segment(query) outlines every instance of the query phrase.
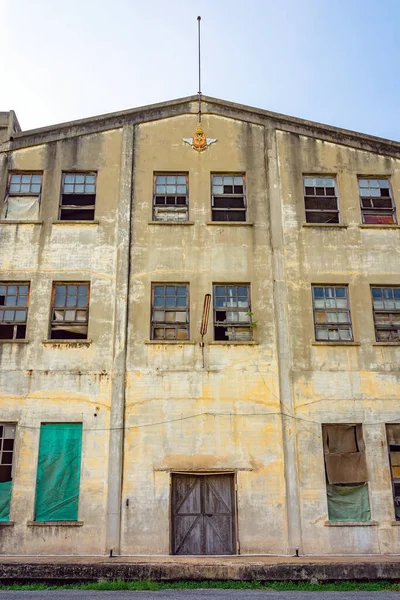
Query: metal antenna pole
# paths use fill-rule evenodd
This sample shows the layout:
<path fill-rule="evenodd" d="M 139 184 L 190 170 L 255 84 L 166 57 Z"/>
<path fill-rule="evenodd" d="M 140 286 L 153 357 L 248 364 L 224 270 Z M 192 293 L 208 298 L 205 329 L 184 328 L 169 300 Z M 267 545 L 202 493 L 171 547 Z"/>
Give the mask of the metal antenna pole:
<path fill-rule="evenodd" d="M 198 26 L 198 122 L 201 123 L 201 16 L 197 16 Z"/>

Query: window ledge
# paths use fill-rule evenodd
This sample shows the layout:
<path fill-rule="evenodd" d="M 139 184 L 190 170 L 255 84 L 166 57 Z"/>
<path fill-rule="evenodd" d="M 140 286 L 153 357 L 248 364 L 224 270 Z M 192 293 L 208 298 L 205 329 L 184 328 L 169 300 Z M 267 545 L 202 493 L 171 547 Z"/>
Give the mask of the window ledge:
<path fill-rule="evenodd" d="M 52 223 L 54 225 L 99 225 L 100 221 L 98 220 L 53 220 Z"/>
<path fill-rule="evenodd" d="M 78 340 L 70 339 L 49 339 L 45 340 L 42 340 L 42 344 L 47 345 L 53 346 L 64 345 L 70 345 L 76 347 L 84 346 L 88 346 L 92 344 L 92 340 L 90 339 L 82 339 Z"/>
<path fill-rule="evenodd" d="M 381 341 L 383 342 L 375 342 L 371 345 L 376 346 L 400 346 L 400 341 L 385 342 Z"/>
<path fill-rule="evenodd" d="M 69 521 L 62 520 L 58 521 L 39 521 L 41 522 L 33 521 L 28 521 L 27 524 L 28 527 L 46 527 L 50 526 L 55 527 L 82 527 L 85 523 L 82 521 Z"/>
<path fill-rule="evenodd" d="M 249 222 L 237 221 L 238 222 L 232 221 L 221 221 L 223 222 L 215 221 L 210 221 L 205 224 L 211 226 L 253 226 L 254 224 L 253 222 Z"/>
<path fill-rule="evenodd" d="M 27 224 L 32 225 L 42 225 L 44 221 L 40 220 L 14 220 L 0 219 L 0 224 L 11 225 Z"/>
<path fill-rule="evenodd" d="M 207 344 L 212 345 L 258 345 L 258 342 L 253 340 L 245 341 L 232 341 L 226 340 L 228 341 L 224 341 L 220 340 L 222 341 L 212 341 Z"/>
<path fill-rule="evenodd" d="M 30 340 L 24 339 L 0 339 L 0 344 L 8 344 L 6 343 L 15 344 L 26 344 L 30 343 Z"/>
<path fill-rule="evenodd" d="M 379 523 L 376 521 L 325 521 L 324 526 L 329 527 L 365 527 L 378 526 Z"/>
<path fill-rule="evenodd" d="M 166 225 L 173 226 L 177 225 L 184 226 L 191 226 L 195 224 L 193 221 L 150 221 L 149 220 L 148 225 Z"/>
<path fill-rule="evenodd" d="M 396 224 L 359 224 L 359 228 L 370 229 L 400 229 L 400 225 Z"/>
<path fill-rule="evenodd" d="M 323 228 L 336 228 L 343 229 L 348 228 L 348 225 L 343 224 L 339 223 L 319 223 L 321 224 L 315 223 L 304 223 L 303 222 L 302 227 Z"/>
<path fill-rule="evenodd" d="M 11 527 L 15 525 L 14 521 L 0 521 L 0 528 L 3 527 Z"/>
<path fill-rule="evenodd" d="M 196 342 L 188 340 L 146 340 L 144 343 L 148 345 L 155 345 L 153 344 L 160 345 L 195 345 Z"/>
<path fill-rule="evenodd" d="M 311 346 L 360 346 L 361 344 L 360 342 L 348 341 L 315 341 L 317 342 L 312 342 Z"/>

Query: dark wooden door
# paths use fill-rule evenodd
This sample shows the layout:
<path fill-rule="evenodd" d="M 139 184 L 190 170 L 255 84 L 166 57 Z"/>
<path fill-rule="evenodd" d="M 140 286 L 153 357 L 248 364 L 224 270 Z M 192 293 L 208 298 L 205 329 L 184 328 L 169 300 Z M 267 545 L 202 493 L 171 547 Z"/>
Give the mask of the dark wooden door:
<path fill-rule="evenodd" d="M 234 474 L 208 475 L 188 475 L 172 474 L 172 553 L 186 555 L 213 555 L 236 554 L 236 547 L 235 506 L 234 495 Z"/>

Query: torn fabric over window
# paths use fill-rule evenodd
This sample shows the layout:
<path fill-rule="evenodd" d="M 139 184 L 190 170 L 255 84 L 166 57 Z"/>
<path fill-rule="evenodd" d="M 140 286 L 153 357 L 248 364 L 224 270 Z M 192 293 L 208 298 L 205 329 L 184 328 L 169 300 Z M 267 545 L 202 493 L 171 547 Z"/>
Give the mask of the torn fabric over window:
<path fill-rule="evenodd" d="M 365 483 L 361 485 L 351 486 L 327 485 L 328 513 L 330 521 L 371 521 L 371 516 L 368 492 L 368 487 Z"/>
<path fill-rule="evenodd" d="M 400 424 L 396 423 L 397 424 L 387 424 L 386 427 L 389 455 L 389 459 L 391 475 L 393 499 L 394 503 L 395 519 L 400 522 Z"/>
<path fill-rule="evenodd" d="M 39 216 L 39 196 L 34 197 L 30 196 L 8 196 L 4 204 L 2 215 L 2 219 L 23 221 L 24 220 L 38 220 Z"/>
<path fill-rule="evenodd" d="M 367 467 L 366 463 L 364 442 L 362 436 L 362 432 L 361 425 L 325 425 L 323 428 L 324 449 L 326 472 L 328 483 L 333 484 L 362 483 L 368 481 Z"/>

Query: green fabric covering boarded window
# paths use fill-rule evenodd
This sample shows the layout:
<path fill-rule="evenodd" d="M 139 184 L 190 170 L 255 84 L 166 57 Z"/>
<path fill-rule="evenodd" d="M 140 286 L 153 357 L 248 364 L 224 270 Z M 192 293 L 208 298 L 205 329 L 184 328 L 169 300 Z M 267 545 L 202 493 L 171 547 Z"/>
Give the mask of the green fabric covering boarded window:
<path fill-rule="evenodd" d="M 82 423 L 50 423 L 52 424 L 41 424 L 36 492 L 35 521 L 77 520 L 78 516 L 82 435 Z"/>
<path fill-rule="evenodd" d="M 12 481 L 0 482 L 0 522 L 9 521 L 10 506 L 12 485 Z"/>
<path fill-rule="evenodd" d="M 366 484 L 352 486 L 328 485 L 327 486 L 328 512 L 330 521 L 370 521 L 371 517 L 368 492 L 368 485 Z"/>

